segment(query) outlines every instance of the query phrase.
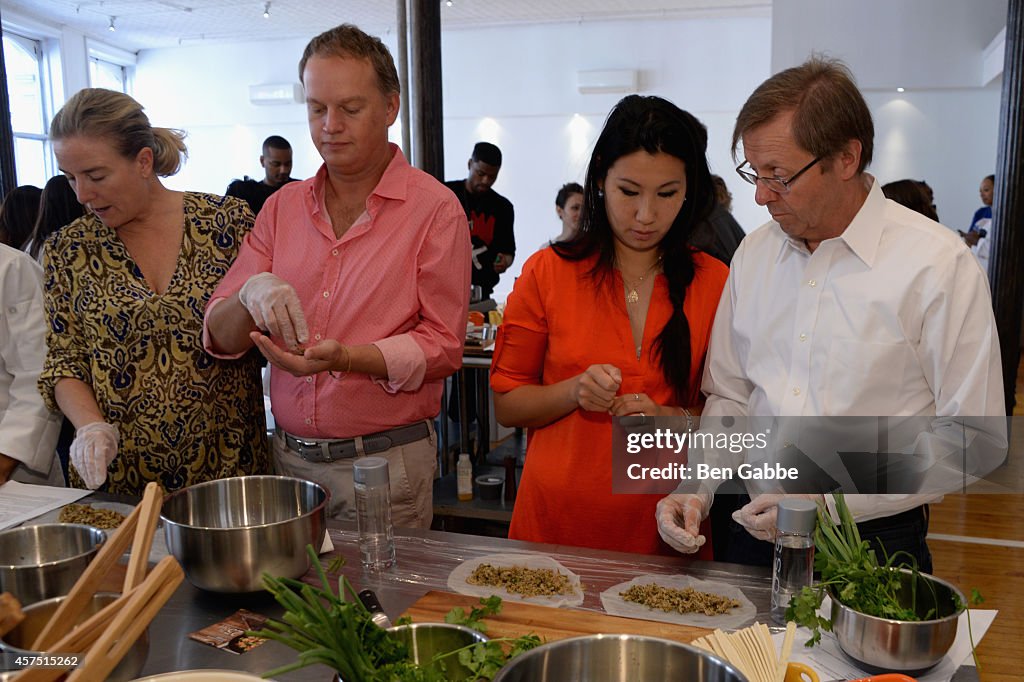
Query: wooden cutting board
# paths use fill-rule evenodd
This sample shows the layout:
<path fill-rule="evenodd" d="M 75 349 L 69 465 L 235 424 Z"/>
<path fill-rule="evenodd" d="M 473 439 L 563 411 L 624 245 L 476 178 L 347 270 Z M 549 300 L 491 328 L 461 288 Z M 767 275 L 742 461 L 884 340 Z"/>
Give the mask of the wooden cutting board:
<path fill-rule="evenodd" d="M 686 643 L 713 631 L 704 628 L 620 617 L 589 611 L 547 607 L 506 600 L 502 602 L 501 614 L 485 618 L 489 637 L 516 637 L 528 634 L 537 634 L 545 641 L 553 641 L 576 636 L 605 633 L 610 634 L 634 634 L 665 638 Z M 404 615 L 410 616 L 414 622 L 444 622 L 445 615 L 453 608 L 459 606 L 467 610 L 480 604 L 477 597 L 438 591 L 430 591 L 414 603 Z"/>

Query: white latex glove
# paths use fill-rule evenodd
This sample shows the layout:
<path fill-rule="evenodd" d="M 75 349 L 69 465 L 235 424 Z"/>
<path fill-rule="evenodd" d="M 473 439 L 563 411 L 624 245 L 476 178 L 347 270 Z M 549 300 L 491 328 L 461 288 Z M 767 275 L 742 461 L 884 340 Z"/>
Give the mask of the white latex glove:
<path fill-rule="evenodd" d="M 95 489 L 104 483 L 107 477 L 107 469 L 118 453 L 119 433 L 116 426 L 102 421 L 86 424 L 77 430 L 75 439 L 70 446 L 70 460 L 89 489 Z"/>
<path fill-rule="evenodd" d="M 251 315 L 258 328 L 269 332 L 273 336 L 281 338 L 289 349 L 294 349 L 300 344 L 305 344 L 308 340 L 308 330 L 299 298 L 292 286 L 272 273 L 264 272 L 252 276 L 247 280 L 238 293 L 239 301 Z"/>
<path fill-rule="evenodd" d="M 822 504 L 824 500 L 823 495 L 813 494 L 787 495 L 779 494 L 761 494 L 732 514 L 733 520 L 744 527 L 753 537 L 774 543 L 777 530 L 777 505 L 779 501 L 788 497 L 793 498 L 805 498 Z"/>
<path fill-rule="evenodd" d="M 711 495 L 704 493 L 699 494 L 670 494 L 658 502 L 656 512 L 659 533 L 663 540 L 674 549 L 682 553 L 691 554 L 699 550 L 707 540 L 700 532 L 700 524 L 707 517 L 712 501 Z"/>

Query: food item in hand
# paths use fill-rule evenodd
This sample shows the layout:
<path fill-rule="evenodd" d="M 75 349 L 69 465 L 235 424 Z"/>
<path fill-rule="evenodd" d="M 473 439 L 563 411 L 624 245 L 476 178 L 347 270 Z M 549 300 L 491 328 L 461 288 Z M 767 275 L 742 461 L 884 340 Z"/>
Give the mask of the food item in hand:
<path fill-rule="evenodd" d="M 738 600 L 712 593 L 699 591 L 689 587 L 681 589 L 664 587 L 653 583 L 632 586 L 619 595 L 625 600 L 668 612 L 687 613 L 702 613 L 709 616 L 726 614 L 732 609 L 741 605 Z"/>
<path fill-rule="evenodd" d="M 576 590 L 568 576 L 551 569 L 539 568 L 533 569 L 522 566 L 513 566 L 499 567 L 484 563 L 478 566 L 466 580 L 470 584 L 505 588 L 510 593 L 522 595 L 527 597 L 574 594 Z"/>
<path fill-rule="evenodd" d="M 126 519 L 125 515 L 113 510 L 98 508 L 85 504 L 69 504 L 61 510 L 58 521 L 62 523 L 74 523 L 90 525 L 102 529 L 115 529 Z"/>

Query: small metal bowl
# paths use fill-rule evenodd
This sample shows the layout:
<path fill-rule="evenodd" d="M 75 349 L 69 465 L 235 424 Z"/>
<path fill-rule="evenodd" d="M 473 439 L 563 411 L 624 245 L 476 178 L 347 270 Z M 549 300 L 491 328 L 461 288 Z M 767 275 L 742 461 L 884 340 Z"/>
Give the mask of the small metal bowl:
<path fill-rule="evenodd" d="M 61 596 L 35 603 L 23 610 L 25 617 L 20 623 L 0 640 L 0 647 L 11 661 L 16 661 L 19 656 L 37 656 L 41 654 L 28 649 L 42 631 L 65 597 Z M 134 679 L 141 671 L 145 664 L 149 647 L 148 628 L 134 643 L 107 678 L 107 682 L 122 682 Z M 86 605 L 76 622 L 81 623 L 121 596 L 115 593 L 96 593 L 90 603 Z"/>
<path fill-rule="evenodd" d="M 546 644 L 519 655 L 507 663 L 493 678 L 493 682 L 534 682 L 538 680 L 585 680 L 589 682 L 635 682 L 639 680 L 684 680 L 688 682 L 748 682 L 748 678 L 728 663 L 698 648 L 665 639 L 632 635 L 599 634 L 561 640 Z"/>
<path fill-rule="evenodd" d="M 484 474 L 476 477 L 475 480 L 480 500 L 497 500 L 501 499 L 504 480 L 504 476 L 499 474 Z"/>
<path fill-rule="evenodd" d="M 66 595 L 106 540 L 106 532 L 88 525 L 57 523 L 18 527 L 0 532 L 0 592 L 11 592 L 24 606 L 54 597 Z"/>
<path fill-rule="evenodd" d="M 429 665 L 435 655 L 453 652 L 464 647 L 489 640 L 481 633 L 465 626 L 443 623 L 431 623 L 427 622 L 396 626 L 387 629 L 388 633 L 408 647 L 411 662 L 421 665 Z M 470 672 L 459 663 L 457 654 L 439 660 L 433 667 L 443 674 L 445 680 L 453 682 L 475 679 Z M 343 682 L 336 673 L 333 682 Z"/>
<path fill-rule="evenodd" d="M 859 665 L 870 672 L 889 672 L 914 673 L 926 670 L 941 661 L 955 640 L 959 616 L 966 607 L 967 602 L 962 592 L 950 583 L 928 574 L 918 573 L 918 580 L 915 611 L 923 616 L 931 609 L 935 609 L 935 614 L 930 620 L 916 621 L 894 620 L 867 615 L 847 607 L 832 594 L 831 607 L 832 629 L 842 651 Z M 900 568 L 901 586 L 901 606 L 910 607 L 912 603 L 913 571 Z"/>
<path fill-rule="evenodd" d="M 305 547 L 310 543 L 319 551 L 326 531 L 326 510 L 329 498 L 328 491 L 314 482 L 282 476 L 248 476 L 224 479 L 198 484 L 173 493 L 165 499 L 161 513 L 168 550 L 179 561 L 189 581 L 198 588 L 214 592 L 239 593 L 263 590 L 261 575 L 265 572 L 277 577 L 299 578 L 309 569 L 309 559 Z"/>

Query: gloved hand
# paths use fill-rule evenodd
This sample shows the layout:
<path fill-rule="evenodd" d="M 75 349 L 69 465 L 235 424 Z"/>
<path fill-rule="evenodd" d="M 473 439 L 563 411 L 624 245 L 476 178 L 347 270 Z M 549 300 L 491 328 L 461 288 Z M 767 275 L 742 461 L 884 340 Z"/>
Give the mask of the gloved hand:
<path fill-rule="evenodd" d="M 294 349 L 300 344 L 305 344 L 308 340 L 308 329 L 299 298 L 291 285 L 270 272 L 263 272 L 252 276 L 247 280 L 238 293 L 239 301 L 251 315 L 258 328 L 269 332 L 273 336 L 281 338 L 289 349 Z"/>
<path fill-rule="evenodd" d="M 95 489 L 104 483 L 107 477 L 107 468 L 117 455 L 119 439 L 118 427 L 105 422 L 99 421 L 84 425 L 76 431 L 76 436 L 70 447 L 70 460 L 89 489 Z"/>
<path fill-rule="evenodd" d="M 700 532 L 700 524 L 708 515 L 712 500 L 711 495 L 706 493 L 698 494 L 670 494 L 658 502 L 656 512 L 659 533 L 663 540 L 673 548 L 682 553 L 691 554 L 699 550 L 707 540 Z"/>
<path fill-rule="evenodd" d="M 744 527 L 753 537 L 774 543 L 777 530 L 777 505 L 780 500 L 787 498 L 802 498 L 809 499 L 818 503 L 824 503 L 824 497 L 819 494 L 784 495 L 780 494 L 761 494 L 732 514 L 733 520 Z"/>

